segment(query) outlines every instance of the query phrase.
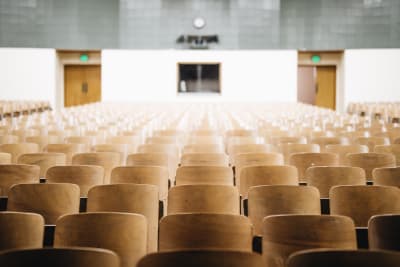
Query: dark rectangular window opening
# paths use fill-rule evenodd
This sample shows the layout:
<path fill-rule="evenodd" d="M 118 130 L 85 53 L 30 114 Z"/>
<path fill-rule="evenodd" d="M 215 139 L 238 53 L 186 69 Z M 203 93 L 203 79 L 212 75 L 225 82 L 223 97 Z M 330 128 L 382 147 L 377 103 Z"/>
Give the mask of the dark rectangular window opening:
<path fill-rule="evenodd" d="M 220 82 L 220 63 L 178 63 L 178 82 L 177 89 L 178 93 L 221 93 Z"/>

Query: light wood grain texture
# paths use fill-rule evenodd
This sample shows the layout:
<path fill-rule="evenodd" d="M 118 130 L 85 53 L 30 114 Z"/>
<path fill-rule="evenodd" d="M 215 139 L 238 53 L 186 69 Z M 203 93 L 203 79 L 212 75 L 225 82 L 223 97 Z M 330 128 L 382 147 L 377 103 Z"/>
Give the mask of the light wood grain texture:
<path fill-rule="evenodd" d="M 80 197 L 86 197 L 89 190 L 91 188 L 94 186 L 103 184 L 104 178 L 104 168 L 100 166 L 90 165 L 67 165 L 65 166 L 55 166 L 48 169 L 45 176 L 47 180 L 47 183 L 70 183 L 78 185 L 80 189 Z"/>
<path fill-rule="evenodd" d="M 355 228 L 353 222 L 350 218 L 343 216 L 313 215 L 276 215 L 266 217 L 263 222 L 263 252 L 264 264 L 269 267 L 284 267 L 286 261 L 290 254 L 301 250 L 317 248 L 330 248 L 353 249 L 357 248 Z"/>
<path fill-rule="evenodd" d="M 220 166 L 184 166 L 178 168 L 176 174 L 176 186 L 185 185 L 207 184 L 214 185 L 233 185 L 233 173 L 232 168 L 228 167 Z"/>
<path fill-rule="evenodd" d="M 294 166 L 286 165 L 261 165 L 259 166 L 250 166 L 242 168 L 240 176 L 240 181 L 239 192 L 242 198 L 247 198 L 247 194 L 250 188 L 254 186 L 263 185 L 298 185 L 298 174 L 297 170 Z"/>
<path fill-rule="evenodd" d="M 249 217 L 254 226 L 254 231 L 255 235 L 262 235 L 263 224 L 263 220 L 266 216 L 282 214 L 314 214 L 319 215 L 321 212 L 319 191 L 314 187 L 309 186 L 287 185 L 270 185 L 268 186 L 257 186 L 250 188 L 248 198 L 248 207 Z"/>
<path fill-rule="evenodd" d="M 227 155 L 222 153 L 195 153 L 193 154 L 183 154 L 181 158 L 181 166 L 228 166 L 229 164 L 229 159 Z"/>
<path fill-rule="evenodd" d="M 315 166 L 307 169 L 305 174 L 305 178 L 308 185 L 316 187 L 319 191 L 322 198 L 329 198 L 329 193 L 330 189 L 334 186 L 341 185 L 366 185 L 366 178 L 365 171 L 361 168 L 357 167 L 341 166 Z"/>
<path fill-rule="evenodd" d="M 223 145 L 218 143 L 214 144 L 215 143 L 208 144 L 210 143 L 204 143 L 206 144 L 201 143 L 199 144 L 194 144 L 186 145 L 183 147 L 182 154 L 204 153 L 224 153 L 225 151 Z"/>
<path fill-rule="evenodd" d="M 167 251 L 207 249 L 219 249 L 252 252 L 252 226 L 248 218 L 240 215 L 220 214 L 178 214 L 166 216 L 160 220 L 159 251 Z"/>
<path fill-rule="evenodd" d="M 138 260 L 146 254 L 147 246 L 147 224 L 146 219 L 143 215 L 137 214 L 110 212 L 98 212 L 94 213 L 86 213 L 64 216 L 57 221 L 54 242 L 54 247 L 68 247 L 72 246 L 87 247 L 95 247 L 107 249 L 114 251 L 120 257 L 121 263 L 121 267 L 135 266 Z"/>
<path fill-rule="evenodd" d="M 215 213 L 236 214 L 240 214 L 239 205 L 239 194 L 236 188 L 232 186 L 220 185 L 184 185 L 173 187 L 169 190 L 168 199 L 168 214 L 185 213 Z"/>
<path fill-rule="evenodd" d="M 331 189 L 330 194 L 330 210 L 331 214 L 343 215 L 351 217 L 354 221 L 357 227 L 366 227 L 370 218 L 375 215 L 396 213 L 400 213 L 400 189 L 395 187 L 381 186 L 336 186 Z"/>
<path fill-rule="evenodd" d="M 240 180 L 241 172 L 243 168 L 248 166 L 269 165 L 283 165 L 284 163 L 284 159 L 282 154 L 278 153 L 245 153 L 241 154 L 238 154 L 234 157 L 235 169 L 236 184 L 240 189 Z"/>
<path fill-rule="evenodd" d="M 0 196 L 8 196 L 8 193 L 11 187 L 16 184 L 27 183 L 39 183 L 39 177 L 40 169 L 38 166 L 21 164 L 5 164 L 0 166 Z"/>
<path fill-rule="evenodd" d="M 347 138 L 343 137 L 315 137 L 310 140 L 310 143 L 314 144 L 318 144 L 320 147 L 320 152 L 327 152 L 326 150 L 326 146 L 329 145 L 345 145 L 349 144 L 349 140 Z"/>
<path fill-rule="evenodd" d="M 289 159 L 292 154 L 299 153 L 318 153 L 320 152 L 320 148 L 318 144 L 298 144 L 290 143 L 288 144 L 279 144 L 278 147 L 278 151 L 283 154 L 285 164 L 289 164 Z"/>
<path fill-rule="evenodd" d="M 390 145 L 376 145 L 374 149 L 374 152 L 379 153 L 389 153 L 394 155 L 396 159 L 396 165 L 399 166 L 400 166 L 400 144 L 394 144 Z"/>
<path fill-rule="evenodd" d="M 194 267 L 244 267 L 242 266 L 251 267 L 257 267 L 262 266 L 262 259 L 259 254 L 246 252 L 217 250 L 200 250 L 196 251 L 187 251 L 165 252 L 161 252 L 148 255 L 141 259 L 136 267 L 185 267 L 189 266 Z"/>
<path fill-rule="evenodd" d="M 354 267 L 358 266 L 369 267 L 383 266 L 388 267 L 395 267 L 399 266 L 400 260 L 400 253 L 392 251 L 382 251 L 360 250 L 335 250 L 322 249 L 318 250 L 309 250 L 296 253 L 291 256 L 288 261 L 288 267 L 329 267 Z"/>
<path fill-rule="evenodd" d="M 79 186 L 72 184 L 17 184 L 10 188 L 8 201 L 7 210 L 11 211 L 28 212 L 32 212 L 37 213 L 43 216 L 46 224 L 54 224 L 59 217 L 65 214 L 78 213 L 79 211 Z"/>
<path fill-rule="evenodd" d="M 147 252 L 153 252 L 157 251 L 158 243 L 158 227 L 159 205 L 158 189 L 157 186 L 141 184 L 114 184 L 110 185 L 105 185 L 93 187 L 88 194 L 87 212 L 121 212 L 136 213 L 144 215 L 147 221 L 147 239 L 148 241 Z"/>
<path fill-rule="evenodd" d="M 163 167 L 167 168 L 168 172 L 168 176 L 171 181 L 174 181 L 175 177 L 176 167 L 176 163 L 175 159 L 171 158 L 168 154 L 164 153 L 138 153 L 136 154 L 132 154 L 128 155 L 126 165 L 129 166 L 156 166 Z"/>
<path fill-rule="evenodd" d="M 12 249 L 35 248 L 41 248 L 43 243 L 44 225 L 44 221 L 43 217 L 37 214 L 32 213 L 12 212 L 0 212 L 0 251 Z"/>
<path fill-rule="evenodd" d="M 48 144 L 44 149 L 44 151 L 49 152 L 60 153 L 64 153 L 66 156 L 66 164 L 68 164 L 68 165 L 72 163 L 72 158 L 75 154 L 87 152 L 87 150 L 86 145 L 82 144 L 68 143 L 70 144 Z"/>
<path fill-rule="evenodd" d="M 368 146 L 370 152 L 374 151 L 374 147 L 378 145 L 388 145 L 390 144 L 390 140 L 388 139 L 390 138 L 373 136 L 374 137 L 360 137 L 356 138 L 355 143 L 357 144 L 364 145 Z"/>
<path fill-rule="evenodd" d="M 230 156 L 231 162 L 234 166 L 235 164 L 235 156 L 239 154 L 250 153 L 268 153 L 275 152 L 275 147 L 269 144 L 241 144 L 239 145 L 232 145 L 230 148 Z"/>
<path fill-rule="evenodd" d="M 35 143 L 39 145 L 39 151 L 44 151 L 45 147 L 49 144 L 55 144 L 59 143 L 63 141 L 59 136 L 51 135 L 39 135 L 37 136 L 32 136 L 26 137 L 26 142 Z"/>
<path fill-rule="evenodd" d="M 66 155 L 62 153 L 44 152 L 46 153 L 34 153 L 24 154 L 20 155 L 17 162 L 20 164 L 23 164 L 36 165 L 40 167 L 40 177 L 45 177 L 46 173 L 48 169 L 54 166 L 61 165 L 65 165 L 66 163 Z"/>
<path fill-rule="evenodd" d="M 12 159 L 12 155 L 10 153 L 0 152 L 0 164 L 11 164 Z"/>
<path fill-rule="evenodd" d="M 125 144 L 100 144 L 92 146 L 92 150 L 95 152 L 114 152 L 119 153 L 120 157 L 120 165 L 125 165 L 127 156 L 128 154 L 128 146 Z"/>
<path fill-rule="evenodd" d="M 369 152 L 369 150 L 367 146 L 363 145 L 357 145 L 351 144 L 353 145 L 327 145 L 325 151 L 329 153 L 333 153 L 338 155 L 339 157 L 339 164 L 342 165 L 349 166 L 348 159 L 347 161 L 346 155 L 352 153 L 365 153 Z"/>
<path fill-rule="evenodd" d="M 353 154 L 349 154 L 346 156 L 350 166 L 363 168 L 365 171 L 367 180 L 372 180 L 372 173 L 373 169 L 377 168 L 390 167 L 396 167 L 396 162 L 395 158 L 392 154 L 380 153 L 355 153 Z"/>
<path fill-rule="evenodd" d="M 0 135 L 0 144 L 17 144 L 19 141 L 19 136 L 15 135 Z"/>
<path fill-rule="evenodd" d="M 19 143 L 17 144 L 4 144 L 0 145 L 0 152 L 3 152 L 11 154 L 12 158 L 12 163 L 17 163 L 18 157 L 23 154 L 32 153 L 38 153 L 39 151 L 39 147 L 37 144 L 33 143 Z"/>
<path fill-rule="evenodd" d="M 153 185 L 157 186 L 159 193 L 159 200 L 166 200 L 168 193 L 168 172 L 167 168 L 163 167 L 155 166 L 124 166 L 114 168 L 111 174 L 111 184 L 118 183 L 146 184 Z"/>
<path fill-rule="evenodd" d="M 374 185 L 392 186 L 399 187 L 400 187 L 400 167 L 388 167 L 386 168 L 375 168 L 372 173 L 372 178 Z"/>
<path fill-rule="evenodd" d="M 290 156 L 289 160 L 289 164 L 297 167 L 300 182 L 304 182 L 306 181 L 305 177 L 305 173 L 308 168 L 314 166 L 334 166 L 338 165 L 339 161 L 339 157 L 335 154 L 331 153 L 295 153 Z"/>
<path fill-rule="evenodd" d="M 112 169 L 120 165 L 120 154 L 115 152 L 95 152 L 93 153 L 82 153 L 74 155 L 72 159 L 72 164 L 75 165 L 93 165 L 102 166 L 104 169 L 104 184 L 109 184 L 110 182 L 110 178 Z"/>

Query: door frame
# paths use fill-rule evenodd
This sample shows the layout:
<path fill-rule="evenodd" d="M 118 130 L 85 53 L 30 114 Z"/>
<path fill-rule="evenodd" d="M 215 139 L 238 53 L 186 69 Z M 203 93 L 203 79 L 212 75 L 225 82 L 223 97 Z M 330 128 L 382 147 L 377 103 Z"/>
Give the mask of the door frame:
<path fill-rule="evenodd" d="M 332 51 L 298 51 L 298 55 L 297 60 L 298 58 L 297 68 L 300 66 L 310 66 L 314 67 L 321 66 L 336 66 L 336 72 L 335 105 L 335 111 L 345 112 L 344 99 L 344 50 L 334 50 Z M 311 59 L 312 55 L 319 55 L 321 59 L 319 63 L 314 63 Z"/>
<path fill-rule="evenodd" d="M 55 109 L 59 110 L 64 107 L 64 102 L 65 104 L 64 98 L 65 94 L 64 81 L 64 76 L 65 66 L 70 65 L 100 65 L 101 76 L 102 78 L 101 57 L 101 50 L 57 50 L 56 53 L 56 94 Z M 88 61 L 83 62 L 79 59 L 82 54 L 87 54 L 89 57 Z"/>

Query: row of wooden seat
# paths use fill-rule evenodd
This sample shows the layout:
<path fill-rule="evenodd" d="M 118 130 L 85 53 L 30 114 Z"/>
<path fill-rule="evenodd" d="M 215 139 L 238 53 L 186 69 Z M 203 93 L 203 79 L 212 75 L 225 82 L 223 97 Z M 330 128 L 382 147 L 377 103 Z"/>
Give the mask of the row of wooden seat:
<path fill-rule="evenodd" d="M 348 217 L 331 215 L 290 214 L 264 217 L 263 224 L 263 250 L 262 255 L 267 266 L 283 266 L 291 254 L 301 250 L 320 248 L 357 249 L 356 234 L 353 221 Z M 117 253 L 121 261 L 121 266 L 135 266 L 139 259 L 147 254 L 146 220 L 144 216 L 132 213 L 108 212 L 91 212 L 87 213 L 63 216 L 56 221 L 54 247 L 96 247 L 109 249 Z M 253 230 L 250 221 L 245 217 L 237 215 L 204 213 L 184 213 L 165 216 L 160 222 L 159 252 L 170 251 L 213 249 L 252 252 Z M 43 219 L 40 215 L 29 213 L 2 212 L 0 218 L 2 235 L 0 237 L 3 245 L 6 239 L 8 246 L 2 246 L 2 250 L 21 248 L 42 248 L 43 230 Z M 395 250 L 399 248 L 399 235 L 397 227 L 400 220 L 400 215 L 382 215 L 374 217 L 370 220 L 370 245 L 372 249 L 384 249 Z M 15 237 L 14 232 L 19 232 L 21 236 Z"/>
<path fill-rule="evenodd" d="M 181 253 L 185 250 L 231 250 L 232 257 L 241 250 L 250 260 L 252 250 L 262 252 L 262 257 L 242 266 L 285 266 L 290 255 L 304 249 L 317 248 L 356 249 L 359 244 L 359 226 L 366 227 L 370 221 L 368 238 L 380 238 L 380 246 L 370 240 L 370 248 L 395 249 L 383 245 L 396 227 L 385 226 L 386 233 L 374 231 L 373 216 L 389 217 L 387 213 L 400 213 L 400 192 L 397 188 L 395 150 L 389 150 L 390 154 L 372 152 L 377 146 L 394 146 L 397 125 L 379 121 L 370 121 L 352 116 L 340 116 L 331 112 L 303 106 L 259 107 L 237 106 L 237 110 L 223 106 L 196 106 L 196 113 L 190 106 L 184 111 L 179 107 L 170 107 L 168 115 L 158 112 L 139 113 L 131 120 L 132 109 L 97 104 L 53 113 L 20 117 L 4 128 L 3 136 L 20 133 L 24 142 L 35 139 L 24 131 L 36 128 L 42 136 L 36 140 L 44 142 L 36 153 L 55 145 L 45 139 L 53 129 L 71 131 L 56 142 L 83 142 L 84 151 L 70 153 L 70 162 L 46 164 L 32 159 L 33 153 L 16 156 L 14 162 L 40 165 L 34 172 L 45 178 L 46 184 L 38 184 L 38 178 L 26 184 L 19 182 L 10 183 L 4 191 L 8 193 L 7 212 L 0 215 L 21 212 L 38 212 L 44 219 L 40 225 L 42 233 L 38 248 L 44 244 L 43 236 L 51 227 L 43 225 L 51 220 L 56 226 L 53 241 L 55 247 L 76 246 L 98 247 L 116 252 L 123 266 L 130 266 L 172 253 Z M 124 131 L 137 138 L 121 142 L 121 147 L 112 147 L 111 138 L 121 137 Z M 330 215 L 320 215 L 323 197 L 329 197 Z M 73 210 L 58 212 L 63 198 L 73 205 Z M 86 212 L 79 213 L 80 197 L 87 196 Z M 99 179 L 95 183 L 90 176 L 90 165 L 95 165 Z M 71 194 L 56 192 L 60 187 L 69 188 Z M 86 179 L 77 172 L 81 167 L 86 169 Z M 327 151 L 330 146 L 340 148 L 342 152 Z M 136 229 L 125 230 L 127 234 L 121 234 L 125 228 L 136 224 Z M 110 157 L 98 158 L 105 154 L 118 156 L 115 161 Z M 130 214 L 136 222 L 124 223 Z M 390 177 L 389 181 L 381 178 L 382 173 Z M 166 215 L 158 212 L 163 205 Z M 396 225 L 395 216 L 391 216 L 392 224 Z M 367 180 L 376 184 L 367 187 Z M 127 145 L 136 147 L 128 152 Z M 350 158 L 360 155 L 353 163 Z M 80 135 L 73 141 L 73 134 Z M 86 145 L 83 139 L 90 140 Z"/>

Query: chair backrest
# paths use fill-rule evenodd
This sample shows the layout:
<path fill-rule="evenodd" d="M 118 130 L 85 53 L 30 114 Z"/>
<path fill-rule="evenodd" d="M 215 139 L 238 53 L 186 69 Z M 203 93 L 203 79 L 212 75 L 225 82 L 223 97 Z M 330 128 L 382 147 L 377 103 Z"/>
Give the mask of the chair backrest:
<path fill-rule="evenodd" d="M 12 155 L 10 153 L 0 152 L 0 164 L 11 164 L 12 160 Z"/>
<path fill-rule="evenodd" d="M 12 135 L 6 134 L 8 135 L 0 135 L 0 144 L 15 144 L 19 142 L 19 137 L 16 135 Z"/>
<path fill-rule="evenodd" d="M 264 218 L 263 223 L 263 243 L 262 241 L 264 264 L 270 267 L 284 267 L 286 261 L 290 254 L 302 250 L 316 248 L 330 248 L 353 249 L 357 249 L 356 234 L 354 224 L 350 218 L 343 216 L 315 215 L 274 215 Z"/>
<path fill-rule="evenodd" d="M 223 145 L 218 143 L 214 144 L 214 143 L 209 144 L 205 144 L 199 143 L 201 144 L 195 144 L 185 145 L 183 148 L 182 152 L 183 154 L 200 153 L 224 153 L 225 151 Z"/>
<path fill-rule="evenodd" d="M 46 153 L 34 153 L 24 154 L 20 155 L 17 161 L 20 164 L 36 165 L 40 167 L 40 177 L 45 177 L 45 175 L 48 169 L 54 166 L 59 165 L 65 165 L 66 163 L 66 155 L 62 153 L 44 152 Z"/>
<path fill-rule="evenodd" d="M 95 248 L 85 248 L 81 247 L 77 248 L 54 248 L 46 247 L 48 248 L 36 249 L 32 249 L 12 250 L 0 253 L 0 265 L 13 267 L 22 266 L 59 267 L 120 267 L 120 262 L 118 256 L 110 250 Z"/>
<path fill-rule="evenodd" d="M 275 145 L 284 144 L 306 144 L 307 142 L 307 138 L 303 136 L 273 136 L 271 137 L 270 138 L 270 142 Z"/>
<path fill-rule="evenodd" d="M 227 155 L 223 153 L 195 153 L 193 154 L 183 154 L 181 158 L 181 166 L 228 166 L 229 164 L 229 159 Z"/>
<path fill-rule="evenodd" d="M 67 144 L 49 144 L 43 149 L 48 152 L 63 153 L 66 155 L 66 164 L 72 164 L 72 158 L 75 154 L 87 152 L 87 147 L 83 144 L 74 143 L 71 143 Z"/>
<path fill-rule="evenodd" d="M 332 153 L 295 153 L 290 156 L 289 160 L 289 164 L 297 167 L 300 182 L 305 182 L 305 173 L 308 168 L 312 166 L 335 166 L 339 164 L 339 159 L 337 155 Z"/>
<path fill-rule="evenodd" d="M 378 145 L 389 145 L 390 143 L 390 139 L 386 137 L 378 137 L 374 136 L 372 137 L 360 137 L 356 138 L 355 143 L 357 144 L 364 145 L 368 146 L 370 152 L 374 151 L 374 147 Z"/>
<path fill-rule="evenodd" d="M 293 166 L 287 165 L 260 165 L 258 166 L 248 166 L 241 169 L 239 185 L 239 192 L 242 198 L 247 198 L 247 195 L 250 188 L 254 186 L 265 185 L 299 185 L 297 169 Z"/>
<path fill-rule="evenodd" d="M 80 189 L 80 197 L 86 197 L 89 190 L 91 188 L 94 186 L 103 184 L 104 178 L 104 168 L 100 166 L 90 165 L 67 165 L 65 166 L 55 166 L 48 169 L 45 176 L 47 183 L 68 183 L 77 184 Z"/>
<path fill-rule="evenodd" d="M 159 225 L 159 251 L 166 251 L 196 249 L 220 249 L 252 252 L 252 241 L 253 235 L 252 230 L 252 226 L 248 218 L 240 215 L 224 214 L 187 213 L 185 214 L 179 214 L 169 215 L 162 218 Z"/>
<path fill-rule="evenodd" d="M 113 250 L 120 258 L 121 262 L 121 267 L 135 266 L 138 260 L 146 254 L 147 248 L 147 222 L 143 215 L 137 214 L 110 212 L 98 212 L 94 213 L 83 213 L 63 216 L 57 221 L 54 240 L 54 247 L 69 247 L 73 246 L 86 247 L 96 247 Z"/>
<path fill-rule="evenodd" d="M 366 173 L 366 177 L 368 180 L 372 179 L 372 173 L 373 169 L 377 168 L 390 167 L 396 167 L 396 162 L 395 158 L 392 154 L 382 153 L 356 153 L 352 154 L 349 154 L 346 156 L 350 166 L 363 168 Z"/>
<path fill-rule="evenodd" d="M 108 137 L 106 140 L 107 143 L 114 144 L 126 144 L 127 146 L 127 154 L 135 153 L 137 152 L 137 148 L 140 143 L 140 137 L 136 135 L 131 135 L 133 136 L 116 136 Z"/>
<path fill-rule="evenodd" d="M 61 138 L 59 136 L 53 135 L 39 135 L 37 136 L 30 136 L 25 138 L 26 142 L 35 143 L 39 145 L 39 151 L 43 151 L 44 148 L 49 144 L 56 144 L 62 142 Z"/>
<path fill-rule="evenodd" d="M 314 214 L 318 215 L 321 214 L 320 199 L 320 195 L 317 188 L 309 186 L 287 185 L 270 185 L 265 186 L 256 186 L 249 189 L 248 196 L 248 211 L 249 217 L 254 226 L 254 233 L 257 235 L 262 235 L 262 226 L 264 217 L 272 215 L 285 214 Z"/>
<path fill-rule="evenodd" d="M 336 266 L 345 267 L 353 267 L 357 266 L 370 267 L 382 266 L 389 267 L 395 267 L 399 266 L 400 260 L 400 253 L 391 251 L 354 250 L 324 249 L 316 249 L 314 250 L 308 250 L 295 253 L 290 256 L 287 266 L 290 267 L 338 267 Z"/>
<path fill-rule="evenodd" d="M 138 148 L 138 153 L 163 153 L 167 154 L 171 156 L 175 159 L 178 160 L 179 156 L 179 149 L 177 145 L 175 144 L 143 144 L 145 145 L 140 145 Z"/>
<path fill-rule="evenodd" d="M 366 227 L 368 224 L 368 220 L 374 215 L 393 213 L 400 213 L 400 189 L 395 187 L 383 186 L 334 186 L 330 192 L 330 210 L 331 214 L 343 215 L 351 217 L 354 221 L 357 227 Z"/>
<path fill-rule="evenodd" d="M 284 163 L 283 155 L 279 153 L 242 153 L 244 154 L 236 154 L 234 158 L 235 170 L 236 183 L 239 187 L 240 183 L 240 179 L 241 171 L 244 167 L 250 166 L 263 165 L 283 165 Z"/>
<path fill-rule="evenodd" d="M 316 187 L 319 191 L 322 198 L 329 198 L 329 193 L 330 189 L 334 186 L 341 185 L 366 185 L 366 181 L 365 172 L 362 168 L 357 167 L 343 166 L 315 166 L 307 169 L 305 174 L 305 178 L 308 185 Z"/>
<path fill-rule="evenodd" d="M 10 188 L 7 206 L 7 210 L 11 211 L 28 212 L 32 212 L 40 214 L 44 217 L 46 224 L 54 224 L 59 217 L 65 214 L 78 213 L 79 211 L 79 187 L 76 185 L 63 183 L 65 184 L 19 184 L 15 185 Z"/>
<path fill-rule="evenodd" d="M 317 144 L 320 146 L 320 151 L 323 152 L 327 152 L 326 150 L 326 146 L 329 145 L 345 145 L 349 144 L 349 140 L 347 138 L 343 137 L 315 137 L 310 140 L 310 143 Z"/>
<path fill-rule="evenodd" d="M 112 170 L 110 184 L 122 183 L 143 184 L 147 184 L 154 185 L 158 187 L 159 195 L 159 200 L 166 200 L 168 193 L 168 171 L 166 167 L 154 166 L 124 166 L 120 167 L 117 167 Z"/>
<path fill-rule="evenodd" d="M 147 234 L 148 246 L 147 251 L 152 252 L 157 251 L 158 239 L 158 227 L 159 205 L 158 187 L 154 185 L 140 184 L 112 184 L 108 185 L 96 186 L 91 189 L 88 194 L 87 211 L 90 212 L 121 212 L 136 213 L 144 215 L 147 221 L 147 226 L 148 236 Z"/>
<path fill-rule="evenodd" d="M 400 144 L 393 144 L 391 145 L 379 145 L 375 146 L 374 151 L 374 152 L 379 153 L 390 153 L 394 155 L 396 159 L 396 165 L 399 166 L 400 164 Z"/>
<path fill-rule="evenodd" d="M 234 162 L 235 156 L 239 154 L 250 153 L 268 153 L 275 152 L 275 148 L 272 145 L 268 144 L 241 144 L 239 145 L 232 145 L 230 149 L 230 151 L 231 163 L 235 164 Z"/>
<path fill-rule="evenodd" d="M 400 187 L 400 167 L 388 167 L 386 168 L 375 168 L 372 172 L 372 178 L 374 185 L 378 185 L 391 186 Z"/>
<path fill-rule="evenodd" d="M 4 144 L 0 145 L 0 152 L 3 152 L 11 154 L 12 159 L 12 163 L 17 163 L 18 157 L 23 154 L 32 153 L 38 153 L 39 151 L 39 147 L 37 144 L 33 143 L 19 143 L 17 144 Z"/>
<path fill-rule="evenodd" d="M 168 214 L 185 213 L 215 213 L 236 214 L 240 214 L 240 209 L 239 194 L 237 188 L 233 186 L 221 185 L 183 185 L 173 187 L 169 190 L 168 197 Z"/>
<path fill-rule="evenodd" d="M 349 145 L 344 145 L 339 144 L 335 145 L 327 145 L 325 151 L 329 153 L 333 153 L 338 155 L 339 157 L 339 164 L 348 166 L 349 164 L 346 155 L 352 153 L 368 153 L 369 151 L 367 146 L 365 145 L 357 145 L 353 144 Z"/>
<path fill-rule="evenodd" d="M 15 184 L 28 183 L 39 183 L 39 175 L 40 169 L 38 166 L 21 164 L 0 164 L 0 196 L 8 196 L 9 189 Z"/>
<path fill-rule="evenodd" d="M 72 164 L 75 165 L 93 165 L 102 166 L 104 169 L 104 184 L 109 184 L 110 182 L 110 177 L 112 169 L 120 165 L 120 154 L 115 152 L 95 152 L 93 153 L 82 153 L 74 155 L 72 159 Z"/>
<path fill-rule="evenodd" d="M 400 233 L 399 229 L 400 221 L 400 214 L 389 214 L 387 215 L 380 215 L 372 216 L 368 223 L 368 241 L 370 249 L 376 249 L 393 250 L 400 251 Z"/>
<path fill-rule="evenodd" d="M 66 143 L 82 144 L 84 145 L 86 149 L 90 149 L 95 142 L 95 138 L 92 136 L 70 136 L 64 139 Z"/>
<path fill-rule="evenodd" d="M 177 163 L 174 158 L 171 158 L 169 154 L 163 153 L 139 153 L 135 154 L 132 154 L 128 155 L 126 165 L 129 166 L 157 166 L 164 167 L 168 169 L 168 176 L 171 181 L 174 181 L 174 178 L 177 166 Z"/>
<path fill-rule="evenodd" d="M 176 172 L 176 186 L 185 185 L 205 184 L 226 185 L 233 185 L 233 173 L 232 168 L 225 166 L 184 166 L 178 168 Z"/>
<path fill-rule="evenodd" d="M 285 164 L 289 164 L 289 159 L 292 154 L 299 153 L 318 153 L 320 152 L 320 148 L 318 144 L 304 144 L 288 143 L 278 144 L 278 151 L 283 154 Z"/>
<path fill-rule="evenodd" d="M 12 249 L 33 248 L 41 248 L 43 244 L 44 225 L 44 221 L 43 217 L 38 214 L 33 213 L 11 212 L 0 212 L 0 251 Z"/>
<path fill-rule="evenodd" d="M 242 266 L 251 267 L 258 267 L 262 265 L 262 258 L 259 254 L 255 253 L 237 251 L 217 250 L 196 250 L 194 251 L 176 251 L 153 253 L 144 257 L 138 262 L 137 267 L 185 267 L 189 266 L 194 267 L 244 267 Z"/>
<path fill-rule="evenodd" d="M 120 156 L 120 165 L 125 165 L 127 154 L 128 156 L 128 146 L 125 144 L 97 144 L 92 147 L 92 150 L 95 152 L 115 152 L 119 154 Z"/>

